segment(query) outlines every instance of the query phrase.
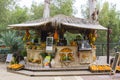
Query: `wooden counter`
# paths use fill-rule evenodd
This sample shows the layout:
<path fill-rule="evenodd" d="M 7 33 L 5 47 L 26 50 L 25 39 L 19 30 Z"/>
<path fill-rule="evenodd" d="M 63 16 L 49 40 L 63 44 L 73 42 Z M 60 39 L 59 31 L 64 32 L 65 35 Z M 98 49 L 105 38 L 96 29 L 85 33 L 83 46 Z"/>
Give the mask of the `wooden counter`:
<path fill-rule="evenodd" d="M 88 49 L 80 50 L 79 53 L 79 63 L 82 64 L 89 64 L 93 63 L 96 59 L 96 49 L 92 48 L 93 49 Z"/>
<path fill-rule="evenodd" d="M 41 55 L 39 54 L 41 53 L 45 51 L 46 50 L 39 50 L 31 49 L 27 49 L 27 64 L 30 66 L 34 65 L 35 66 L 39 64 L 40 67 L 41 66 L 42 68 L 43 64 L 43 59 Z M 39 60 L 39 63 L 38 62 Z"/>
<path fill-rule="evenodd" d="M 78 62 L 78 56 L 77 56 L 77 46 L 56 46 L 57 52 L 56 52 L 56 56 L 55 56 L 55 67 L 68 67 L 68 66 L 65 66 L 66 65 L 66 63 L 64 63 L 65 65 L 63 65 L 63 63 L 60 61 L 60 54 L 61 52 L 60 51 L 65 48 L 68 48 L 72 50 L 73 56 L 74 57 L 74 61 L 73 61 L 71 63 L 69 62 L 70 66 L 69 67 L 75 66 L 76 63 Z M 65 62 L 65 61 L 64 61 Z M 68 64 L 68 63 L 67 64 Z"/>

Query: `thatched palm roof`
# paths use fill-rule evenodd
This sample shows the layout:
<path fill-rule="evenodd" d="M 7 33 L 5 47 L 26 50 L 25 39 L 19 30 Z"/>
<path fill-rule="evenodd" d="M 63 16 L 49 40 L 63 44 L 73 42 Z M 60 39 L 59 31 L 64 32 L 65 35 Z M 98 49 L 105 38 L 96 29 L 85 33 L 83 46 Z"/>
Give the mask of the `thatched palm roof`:
<path fill-rule="evenodd" d="M 44 29 L 42 28 L 47 29 L 54 29 L 63 27 L 69 30 L 72 29 L 70 30 L 77 29 L 81 29 L 79 28 L 88 29 L 97 29 L 106 30 L 108 29 L 102 26 L 97 23 L 92 22 L 88 20 L 74 17 L 72 16 L 67 16 L 63 15 L 59 14 L 61 15 L 57 15 L 53 17 L 45 18 L 40 19 L 26 22 L 24 23 L 18 24 L 8 25 L 9 27 L 7 28 L 14 29 Z"/>

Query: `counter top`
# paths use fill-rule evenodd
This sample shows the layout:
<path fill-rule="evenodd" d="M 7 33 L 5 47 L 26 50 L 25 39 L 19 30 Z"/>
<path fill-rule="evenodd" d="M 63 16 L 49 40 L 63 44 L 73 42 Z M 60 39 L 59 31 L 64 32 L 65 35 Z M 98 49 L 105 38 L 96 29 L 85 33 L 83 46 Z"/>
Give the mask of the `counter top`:
<path fill-rule="evenodd" d="M 82 48 L 84 49 L 79 49 L 79 51 L 85 51 L 92 50 L 92 48 Z"/>

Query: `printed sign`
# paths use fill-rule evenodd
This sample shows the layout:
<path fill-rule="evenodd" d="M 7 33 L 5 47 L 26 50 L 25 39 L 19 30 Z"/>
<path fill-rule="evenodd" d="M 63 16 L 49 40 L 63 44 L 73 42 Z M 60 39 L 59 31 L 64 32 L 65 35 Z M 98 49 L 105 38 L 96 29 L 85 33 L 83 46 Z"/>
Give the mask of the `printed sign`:
<path fill-rule="evenodd" d="M 11 62 L 13 54 L 7 54 L 6 62 Z"/>
<path fill-rule="evenodd" d="M 47 37 L 46 42 L 46 52 L 52 52 L 53 50 L 53 37 Z"/>

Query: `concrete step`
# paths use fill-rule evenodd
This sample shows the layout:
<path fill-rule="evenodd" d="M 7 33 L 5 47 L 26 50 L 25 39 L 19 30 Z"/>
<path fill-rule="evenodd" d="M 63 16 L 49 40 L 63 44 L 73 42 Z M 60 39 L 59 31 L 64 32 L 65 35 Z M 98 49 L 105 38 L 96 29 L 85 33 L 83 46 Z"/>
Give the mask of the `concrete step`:
<path fill-rule="evenodd" d="M 108 75 L 111 73 L 109 72 L 93 72 L 95 73 L 88 71 L 90 70 L 85 70 L 71 71 L 36 71 L 38 72 L 33 71 L 23 70 L 17 71 L 11 70 L 7 70 L 8 72 L 15 73 L 28 76 L 83 76 L 96 75 Z"/>

